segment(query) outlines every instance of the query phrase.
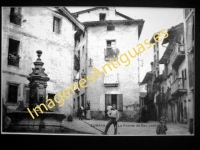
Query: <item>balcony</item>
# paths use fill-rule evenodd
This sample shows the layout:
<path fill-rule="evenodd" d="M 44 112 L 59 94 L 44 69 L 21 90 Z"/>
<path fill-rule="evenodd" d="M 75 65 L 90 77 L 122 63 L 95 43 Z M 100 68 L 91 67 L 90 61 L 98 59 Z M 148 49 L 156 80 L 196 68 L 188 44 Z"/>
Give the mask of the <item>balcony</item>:
<path fill-rule="evenodd" d="M 75 54 L 74 56 L 74 70 L 79 71 L 80 69 L 80 61 L 79 56 L 78 58 Z"/>
<path fill-rule="evenodd" d="M 187 93 L 186 82 L 186 80 L 182 78 L 177 78 L 171 85 L 171 95 L 177 97 L 183 95 L 183 94 Z"/>
<path fill-rule="evenodd" d="M 119 53 L 119 49 L 118 48 L 106 47 L 108 48 L 104 49 L 105 56 L 105 60 L 109 60 L 115 58 L 113 56 L 117 57 Z"/>
<path fill-rule="evenodd" d="M 176 68 L 178 68 L 185 58 L 185 56 L 184 45 L 183 45 L 176 43 L 176 45 L 173 52 L 172 53 L 170 58 L 170 62 L 171 62 L 173 67 Z"/>
<path fill-rule="evenodd" d="M 194 87 L 194 72 L 193 72 L 189 74 L 189 84 L 190 88 Z"/>
<path fill-rule="evenodd" d="M 15 23 L 13 24 L 21 25 L 22 15 L 21 14 L 11 13 L 10 16 L 10 22 Z"/>
<path fill-rule="evenodd" d="M 164 93 L 160 93 L 160 94 L 156 96 L 156 104 L 158 104 L 164 102 L 165 96 L 165 94 Z"/>
<path fill-rule="evenodd" d="M 10 65 L 14 66 L 19 67 L 19 63 L 20 57 L 19 55 L 15 56 L 15 55 L 9 53 L 8 58 L 8 65 Z"/>

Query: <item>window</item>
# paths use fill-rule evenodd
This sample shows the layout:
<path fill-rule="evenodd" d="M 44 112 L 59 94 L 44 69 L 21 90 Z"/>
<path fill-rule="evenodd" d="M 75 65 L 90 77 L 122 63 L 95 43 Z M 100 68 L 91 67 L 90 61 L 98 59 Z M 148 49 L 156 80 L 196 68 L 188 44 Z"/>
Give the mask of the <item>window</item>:
<path fill-rule="evenodd" d="M 115 30 L 115 26 L 113 26 L 109 25 L 108 27 L 107 25 L 107 31 L 111 31 Z"/>
<path fill-rule="evenodd" d="M 11 65 L 19 67 L 19 62 L 20 56 L 18 54 L 19 49 L 20 41 L 15 40 L 11 39 L 9 39 L 9 43 L 8 58 L 8 65 Z"/>
<path fill-rule="evenodd" d="M 53 32 L 58 33 L 60 33 L 61 19 L 57 17 L 54 16 L 53 21 Z"/>
<path fill-rule="evenodd" d="M 117 57 L 119 53 L 118 47 L 117 49 L 116 46 L 116 40 L 107 40 L 107 48 L 105 50 L 105 58 L 113 58 L 113 56 Z"/>
<path fill-rule="evenodd" d="M 18 90 L 18 86 L 20 85 L 17 84 L 9 84 L 8 89 L 8 102 L 15 103 L 17 103 Z"/>
<path fill-rule="evenodd" d="M 11 7 L 10 16 L 10 22 L 18 25 L 21 25 L 22 16 L 21 13 L 21 8 L 19 7 Z"/>
<path fill-rule="evenodd" d="M 106 16 L 106 14 L 102 13 L 99 14 L 99 19 L 100 21 L 104 21 Z"/>

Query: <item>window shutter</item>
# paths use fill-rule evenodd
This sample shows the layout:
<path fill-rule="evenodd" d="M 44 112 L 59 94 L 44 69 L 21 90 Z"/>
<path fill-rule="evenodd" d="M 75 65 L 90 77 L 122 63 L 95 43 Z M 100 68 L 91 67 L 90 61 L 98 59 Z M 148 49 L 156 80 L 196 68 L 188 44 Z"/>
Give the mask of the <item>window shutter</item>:
<path fill-rule="evenodd" d="M 117 106 L 118 108 L 117 107 L 118 111 L 123 111 L 123 94 L 118 94 L 117 97 Z"/>
<path fill-rule="evenodd" d="M 116 47 L 116 45 L 115 41 L 111 41 L 111 47 L 114 48 Z"/>
<path fill-rule="evenodd" d="M 104 52 L 106 58 L 107 56 L 107 49 L 105 47 Z"/>
<path fill-rule="evenodd" d="M 111 105 L 111 95 L 109 94 L 105 94 L 105 113 L 107 117 L 107 107 L 110 102 Z"/>

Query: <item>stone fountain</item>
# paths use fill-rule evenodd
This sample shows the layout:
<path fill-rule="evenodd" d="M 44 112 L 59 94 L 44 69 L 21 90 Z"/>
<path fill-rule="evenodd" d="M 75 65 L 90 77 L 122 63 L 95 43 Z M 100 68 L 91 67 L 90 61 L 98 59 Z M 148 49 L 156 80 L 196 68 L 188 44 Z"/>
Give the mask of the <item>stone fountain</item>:
<path fill-rule="evenodd" d="M 44 113 L 38 112 L 39 116 L 37 116 L 33 110 L 36 106 L 42 104 L 40 103 L 46 104 L 46 93 L 47 83 L 50 79 L 46 73 L 44 71 L 46 70 L 43 67 L 44 64 L 41 59 L 42 52 L 43 51 L 40 50 L 36 51 L 38 57 L 36 61 L 34 63 L 35 67 L 33 69 L 32 67 L 32 72 L 27 78 L 29 81 L 30 92 L 29 99 L 29 107 L 24 109 L 24 110 L 19 111 L 15 111 L 7 113 L 7 114 L 11 119 L 10 131 L 21 132 L 45 132 L 49 133 L 55 132 L 56 127 L 58 132 L 59 131 L 60 131 L 62 127 L 62 120 L 67 117 L 62 113 L 56 112 L 55 112 L 48 110 L 46 111 L 43 107 L 41 108 L 43 112 Z M 33 118 L 31 117 L 30 112 L 36 117 Z"/>

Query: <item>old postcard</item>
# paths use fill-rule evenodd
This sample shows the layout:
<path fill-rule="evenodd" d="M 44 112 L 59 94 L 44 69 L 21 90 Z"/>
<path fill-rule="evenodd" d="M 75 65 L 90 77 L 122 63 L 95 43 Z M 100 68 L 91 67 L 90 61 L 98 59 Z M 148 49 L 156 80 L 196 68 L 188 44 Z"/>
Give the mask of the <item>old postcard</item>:
<path fill-rule="evenodd" d="M 70 7 L 65 6 L 53 7 L 44 7 L 2 7 L 2 47 L 1 51 L 2 63 L 1 118 L 2 134 L 74 135 L 103 136 L 193 136 L 195 132 L 193 123 L 195 122 L 194 108 L 195 98 L 194 93 L 195 89 L 194 74 L 194 34 L 195 8 L 126 7 L 103 6 L 95 7 Z"/>

